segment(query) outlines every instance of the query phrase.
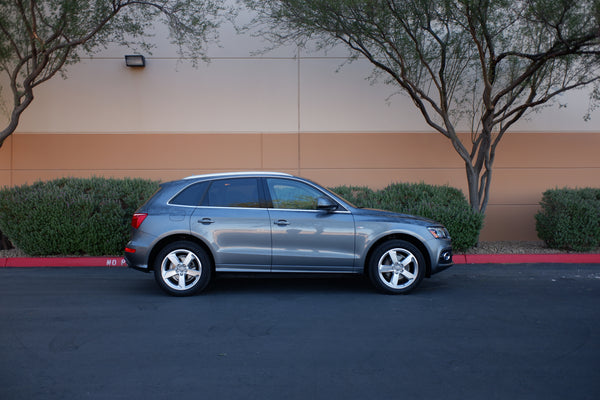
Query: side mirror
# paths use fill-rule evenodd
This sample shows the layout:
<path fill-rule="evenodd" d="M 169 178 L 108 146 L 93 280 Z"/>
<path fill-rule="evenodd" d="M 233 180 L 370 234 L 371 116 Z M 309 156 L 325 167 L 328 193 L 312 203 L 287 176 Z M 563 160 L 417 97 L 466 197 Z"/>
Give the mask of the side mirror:
<path fill-rule="evenodd" d="M 318 200 L 317 205 L 317 209 L 322 211 L 331 212 L 335 211 L 338 207 L 339 206 L 330 199 L 325 197 L 319 197 Z"/>

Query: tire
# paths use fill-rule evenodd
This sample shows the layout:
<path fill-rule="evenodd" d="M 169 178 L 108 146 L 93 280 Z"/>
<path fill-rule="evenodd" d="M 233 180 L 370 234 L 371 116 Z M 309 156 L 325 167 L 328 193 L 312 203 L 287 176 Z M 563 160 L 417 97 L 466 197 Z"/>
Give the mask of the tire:
<path fill-rule="evenodd" d="M 212 263 L 210 258 L 204 249 L 195 243 L 187 241 L 178 241 L 165 246 L 157 255 L 154 265 L 154 271 L 155 279 L 161 289 L 173 296 L 187 296 L 195 294 L 205 289 L 210 281 L 212 272 Z"/>
<path fill-rule="evenodd" d="M 381 291 L 388 294 L 407 294 L 419 286 L 425 274 L 426 264 L 422 253 L 415 245 L 403 240 L 390 240 L 379 245 L 372 254 L 369 260 L 368 270 L 371 281 L 376 288 Z"/>

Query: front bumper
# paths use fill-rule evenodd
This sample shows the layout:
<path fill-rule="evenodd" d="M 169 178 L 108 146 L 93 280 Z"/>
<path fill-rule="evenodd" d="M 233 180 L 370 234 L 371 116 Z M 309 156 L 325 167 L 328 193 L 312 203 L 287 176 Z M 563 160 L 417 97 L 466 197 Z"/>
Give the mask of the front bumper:
<path fill-rule="evenodd" d="M 454 265 L 452 257 L 452 248 L 445 248 L 440 251 L 436 265 L 432 265 L 431 271 L 431 275 L 438 273 Z"/>

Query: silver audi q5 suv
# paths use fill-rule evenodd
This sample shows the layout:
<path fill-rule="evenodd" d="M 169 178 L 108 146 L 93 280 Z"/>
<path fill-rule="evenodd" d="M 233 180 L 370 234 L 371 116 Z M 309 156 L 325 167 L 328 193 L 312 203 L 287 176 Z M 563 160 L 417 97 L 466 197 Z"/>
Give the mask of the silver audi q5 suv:
<path fill-rule="evenodd" d="M 216 273 L 234 272 L 255 273 L 347 273 L 368 275 L 374 286 L 385 294 L 409 293 L 425 278 L 453 265 L 451 242 L 448 232 L 441 224 L 419 217 L 376 210 L 357 208 L 335 194 L 308 180 L 283 173 L 245 172 L 194 176 L 162 184 L 159 190 L 133 215 L 131 239 L 125 250 L 125 258 L 129 267 L 146 272 L 152 271 L 159 286 L 168 293 L 176 296 L 191 295 L 204 289 Z"/>

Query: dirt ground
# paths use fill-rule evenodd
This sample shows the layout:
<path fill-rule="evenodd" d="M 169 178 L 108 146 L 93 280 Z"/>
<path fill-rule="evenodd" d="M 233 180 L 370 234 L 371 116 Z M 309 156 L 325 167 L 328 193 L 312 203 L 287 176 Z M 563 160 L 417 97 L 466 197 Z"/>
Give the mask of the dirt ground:
<path fill-rule="evenodd" d="M 481 242 L 476 246 L 463 253 L 466 254 L 552 254 L 567 253 L 569 252 L 546 247 L 545 243 L 541 241 L 495 241 L 493 242 Z M 597 248 L 594 253 L 598 251 Z"/>

